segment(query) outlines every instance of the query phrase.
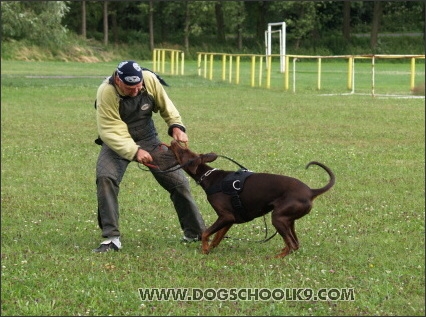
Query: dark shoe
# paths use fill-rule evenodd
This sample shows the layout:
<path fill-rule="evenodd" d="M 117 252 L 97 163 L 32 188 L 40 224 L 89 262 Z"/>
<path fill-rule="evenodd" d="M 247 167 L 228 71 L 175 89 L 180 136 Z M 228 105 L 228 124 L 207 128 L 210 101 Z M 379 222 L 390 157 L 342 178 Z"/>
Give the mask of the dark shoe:
<path fill-rule="evenodd" d="M 111 242 L 107 244 L 102 244 L 97 248 L 93 250 L 93 252 L 98 253 L 108 252 L 113 250 L 114 251 L 119 251 L 119 248 L 113 243 Z"/>
<path fill-rule="evenodd" d="M 184 236 L 181 241 L 183 243 L 189 243 L 196 242 L 201 240 L 200 237 L 188 238 L 189 237 Z"/>

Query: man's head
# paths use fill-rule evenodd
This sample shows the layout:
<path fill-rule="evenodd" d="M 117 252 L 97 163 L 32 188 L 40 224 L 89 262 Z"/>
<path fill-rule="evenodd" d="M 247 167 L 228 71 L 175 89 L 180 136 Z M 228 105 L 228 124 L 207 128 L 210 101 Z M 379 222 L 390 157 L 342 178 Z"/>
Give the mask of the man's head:
<path fill-rule="evenodd" d="M 117 72 L 118 77 L 128 86 L 132 86 L 136 85 L 142 81 L 142 70 L 138 63 L 134 61 L 131 60 L 127 61 L 120 62 L 116 70 Z"/>
<path fill-rule="evenodd" d="M 142 70 L 138 63 L 132 60 L 123 61 L 118 64 L 116 71 L 116 83 L 119 87 L 126 95 L 131 96 L 136 96 L 142 88 L 142 83 L 143 79 Z"/>

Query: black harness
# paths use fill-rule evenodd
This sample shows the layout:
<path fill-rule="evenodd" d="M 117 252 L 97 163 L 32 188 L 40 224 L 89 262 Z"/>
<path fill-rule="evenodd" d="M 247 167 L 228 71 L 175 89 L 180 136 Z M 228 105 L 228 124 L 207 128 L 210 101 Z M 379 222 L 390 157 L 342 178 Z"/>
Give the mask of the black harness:
<path fill-rule="evenodd" d="M 231 196 L 231 202 L 235 215 L 241 217 L 243 220 L 248 221 L 253 220 L 248 218 L 247 217 L 246 212 L 239 195 L 242 192 L 245 180 L 254 173 L 244 169 L 240 169 L 233 173 L 228 175 L 220 182 L 214 184 L 205 190 L 206 194 L 209 195 L 220 192 Z"/>

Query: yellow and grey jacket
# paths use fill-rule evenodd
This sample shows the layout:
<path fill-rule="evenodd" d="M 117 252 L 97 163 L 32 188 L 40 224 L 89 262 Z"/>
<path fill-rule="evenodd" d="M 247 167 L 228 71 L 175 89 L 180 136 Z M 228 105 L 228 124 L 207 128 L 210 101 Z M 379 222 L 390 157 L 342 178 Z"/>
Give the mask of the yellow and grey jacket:
<path fill-rule="evenodd" d="M 122 95 L 122 91 L 117 87 L 113 83 L 112 77 L 107 78 L 98 88 L 96 100 L 96 109 L 97 125 L 99 137 L 106 145 L 122 157 L 129 160 L 133 160 L 139 146 L 135 143 L 145 138 L 156 137 L 157 133 L 152 118 L 152 112 L 157 113 L 158 111 L 168 127 L 168 134 L 171 135 L 173 127 L 178 127 L 185 132 L 185 129 L 178 111 L 168 96 L 162 85 L 154 74 L 148 70 L 143 72 L 143 87 L 141 93 L 135 97 L 127 97 Z"/>

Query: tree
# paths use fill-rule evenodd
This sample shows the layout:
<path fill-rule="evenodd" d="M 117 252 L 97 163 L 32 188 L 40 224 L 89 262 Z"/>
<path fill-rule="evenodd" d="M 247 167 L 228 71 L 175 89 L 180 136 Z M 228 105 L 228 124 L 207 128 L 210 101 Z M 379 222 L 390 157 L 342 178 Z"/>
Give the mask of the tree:
<path fill-rule="evenodd" d="M 104 1 L 103 6 L 103 25 L 104 41 L 104 45 L 108 45 L 108 1 Z"/>
<path fill-rule="evenodd" d="M 303 39 L 307 37 L 316 27 L 318 18 L 316 4 L 315 2 L 299 1 L 286 2 L 274 2 L 272 7 L 271 7 L 274 11 L 279 10 L 285 18 L 286 25 L 289 30 L 288 34 L 290 39 L 291 37 L 294 41 L 295 50 L 299 48 Z"/>
<path fill-rule="evenodd" d="M 214 2 L 210 1 L 191 1 L 187 0 L 182 2 L 184 3 L 184 12 L 185 14 L 183 22 L 184 36 L 184 40 L 185 50 L 188 51 L 189 49 L 189 39 L 190 35 L 197 36 L 204 35 L 206 37 L 211 34 L 215 24 L 215 20 L 211 18 L 214 14 Z"/>
<path fill-rule="evenodd" d="M 371 35 L 370 44 L 373 49 L 377 47 L 378 40 L 378 36 L 381 19 L 383 10 L 382 2 L 380 1 L 374 1 L 373 14 L 373 16 L 371 28 Z"/>
<path fill-rule="evenodd" d="M 226 25 L 224 22 L 224 32 L 235 35 L 236 43 L 235 41 L 236 46 L 239 50 L 243 50 L 243 34 L 244 24 L 246 17 L 245 5 L 243 1 L 228 1 L 224 2 L 222 8 L 224 21 L 226 21 Z"/>
<path fill-rule="evenodd" d="M 256 34 L 258 38 L 263 38 L 264 36 L 264 32 L 267 25 L 266 16 L 268 8 L 269 3 L 266 1 L 259 1 L 258 4 L 257 16 L 256 23 Z"/>
<path fill-rule="evenodd" d="M 215 4 L 215 13 L 217 29 L 216 34 L 218 43 L 223 43 L 226 41 L 225 34 L 225 24 L 224 19 L 223 6 L 221 1 L 217 1 Z"/>
<path fill-rule="evenodd" d="M 31 1 L 7 2 L 1 1 L 2 21 L 2 36 L 4 40 L 12 39 L 15 40 L 26 40 L 33 44 L 44 46 L 56 46 L 61 44 L 66 40 L 67 28 L 61 24 L 62 19 L 69 9 L 64 1 Z"/>
<path fill-rule="evenodd" d="M 86 2 L 87 1 L 83 0 L 81 6 L 81 34 L 83 38 L 86 38 L 87 34 L 86 31 L 87 27 L 86 22 Z"/>
<path fill-rule="evenodd" d="M 149 30 L 150 46 L 150 50 L 153 51 L 154 49 L 154 9 L 154 5 L 153 0 L 150 0 L 149 3 Z"/>
<path fill-rule="evenodd" d="M 377 48 L 379 32 L 424 32 L 425 10 L 424 1 L 270 1 L 263 0 L 253 1 L 201 1 L 187 0 L 159 1 L 155 0 L 133 1 L 126 0 L 118 1 L 83 1 L 2 1 L 2 40 L 24 40 L 34 44 L 55 46 L 66 41 L 68 30 L 77 34 L 81 34 L 83 38 L 93 38 L 107 45 L 112 31 L 114 43 L 149 43 L 149 49 L 154 49 L 155 44 L 161 43 L 165 46 L 183 45 L 188 52 L 191 43 L 208 49 L 214 42 L 225 43 L 228 35 L 234 36 L 237 49 L 243 50 L 243 35 L 251 41 L 250 50 L 254 50 L 257 44 L 263 43 L 265 31 L 269 22 L 287 22 L 287 42 L 297 48 L 302 46 L 304 40 L 310 40 L 309 48 L 329 46 L 331 52 L 345 52 L 344 45 L 349 44 L 351 32 L 371 34 L 371 48 Z"/>
<path fill-rule="evenodd" d="M 348 42 L 350 39 L 350 18 L 351 2 L 349 1 L 344 1 L 343 4 L 343 13 L 342 30 L 343 36 Z"/>
<path fill-rule="evenodd" d="M 117 15 L 117 5 L 120 5 L 117 3 L 111 2 L 113 3 L 110 3 L 108 10 L 111 23 L 111 28 L 113 40 L 113 43 L 118 44 L 119 40 L 118 28 Z"/>
<path fill-rule="evenodd" d="M 190 50 L 189 49 L 189 43 L 190 25 L 191 21 L 190 14 L 190 9 L 188 1 L 185 1 L 185 14 L 184 33 L 184 46 L 186 51 Z"/>

